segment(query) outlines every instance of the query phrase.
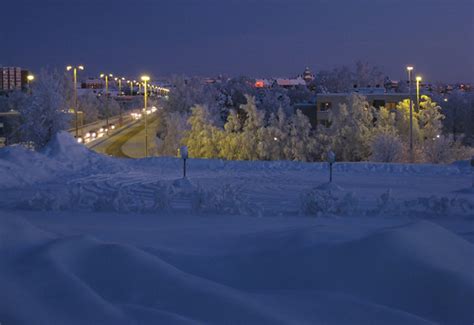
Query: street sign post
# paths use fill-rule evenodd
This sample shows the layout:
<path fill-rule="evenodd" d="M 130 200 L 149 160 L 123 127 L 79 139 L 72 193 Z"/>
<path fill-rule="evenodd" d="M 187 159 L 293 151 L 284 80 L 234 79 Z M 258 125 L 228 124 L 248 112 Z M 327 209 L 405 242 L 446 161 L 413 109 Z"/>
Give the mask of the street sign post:
<path fill-rule="evenodd" d="M 183 178 L 186 178 L 186 161 L 188 157 L 188 147 L 186 146 L 182 146 L 180 149 L 180 153 L 181 157 L 183 160 Z"/>
<path fill-rule="evenodd" d="M 472 156 L 471 159 L 470 163 L 471 165 L 471 170 L 472 182 L 472 186 L 474 189 L 474 156 Z"/>
<path fill-rule="evenodd" d="M 329 151 L 327 156 L 327 160 L 329 164 L 329 171 L 330 173 L 329 178 L 329 182 L 332 183 L 332 168 L 334 163 L 336 159 L 335 153 L 331 150 L 332 151 Z"/>

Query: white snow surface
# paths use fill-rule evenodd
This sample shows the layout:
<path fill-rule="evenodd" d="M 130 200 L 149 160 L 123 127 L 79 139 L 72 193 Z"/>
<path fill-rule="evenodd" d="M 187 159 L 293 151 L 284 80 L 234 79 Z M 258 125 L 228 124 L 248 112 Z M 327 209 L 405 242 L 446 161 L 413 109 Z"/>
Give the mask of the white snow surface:
<path fill-rule="evenodd" d="M 327 164 L 288 162 L 241 162 L 189 159 L 187 179 L 181 179 L 182 161 L 174 158 L 116 159 L 96 154 L 76 143 L 69 135 L 61 133 L 40 153 L 14 147 L 0 149 L 0 324 L 196 324 L 472 324 L 474 320 L 474 199 L 471 187 L 472 176 L 466 161 L 448 165 L 414 165 L 358 163 L 335 163 L 333 184 L 328 184 Z"/>

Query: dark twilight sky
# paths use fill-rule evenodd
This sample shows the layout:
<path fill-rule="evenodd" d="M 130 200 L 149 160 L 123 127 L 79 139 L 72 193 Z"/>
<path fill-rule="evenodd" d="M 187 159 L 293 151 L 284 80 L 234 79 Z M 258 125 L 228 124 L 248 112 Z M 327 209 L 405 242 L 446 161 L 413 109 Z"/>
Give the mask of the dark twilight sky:
<path fill-rule="evenodd" d="M 405 77 L 405 64 L 413 64 L 426 81 L 461 81 L 474 82 L 474 0 L 194 0 L 115 0 L 0 0 L 0 65 L 20 66 L 34 71 L 46 66 L 61 68 L 68 64 L 85 64 L 87 75 L 94 75 L 102 71 L 133 77 L 145 72 L 157 77 L 174 74 L 199 75 L 212 75 L 291 76 L 301 73 L 306 65 L 315 72 L 341 64 L 351 64 L 358 58 L 380 66 L 393 79 Z"/>

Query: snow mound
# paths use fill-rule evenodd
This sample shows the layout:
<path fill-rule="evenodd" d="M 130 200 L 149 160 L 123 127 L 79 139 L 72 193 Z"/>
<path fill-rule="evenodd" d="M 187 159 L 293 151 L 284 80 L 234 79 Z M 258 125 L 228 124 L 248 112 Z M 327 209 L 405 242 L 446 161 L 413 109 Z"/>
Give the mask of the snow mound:
<path fill-rule="evenodd" d="M 301 202 L 301 212 L 306 215 L 325 216 L 341 216 L 352 215 L 358 211 L 358 201 L 354 194 L 346 191 L 336 184 L 328 182 L 320 185 L 315 188 L 303 193 L 300 198 Z"/>
<path fill-rule="evenodd" d="M 422 221 L 384 230 L 340 243 L 332 244 L 319 243 L 314 240 L 326 232 L 316 229 L 271 233 L 258 233 L 242 238 L 241 243 L 254 250 L 242 250 L 240 244 L 235 251 L 219 255 L 197 256 L 181 255 L 175 252 L 160 253 L 162 257 L 182 270 L 239 289 L 252 292 L 268 292 L 276 288 L 289 292 L 297 291 L 336 293 L 374 304 L 419 317 L 431 322 L 447 324 L 460 324 L 472 322 L 474 316 L 474 245 L 441 227 L 426 221 Z M 340 305 L 336 303 L 320 314 L 328 317 L 324 323 L 344 323 L 353 321 L 336 321 Z M 372 323 L 387 324 L 382 319 Z"/>
<path fill-rule="evenodd" d="M 78 170 L 88 168 L 95 170 L 99 169 L 99 165 L 105 166 L 106 162 L 109 166 L 106 168 L 112 168 L 115 166 L 114 161 L 87 148 L 83 145 L 78 143 L 72 135 L 65 131 L 61 131 L 54 135 L 48 144 L 43 148 L 42 153 L 46 156 L 52 159 L 63 163 L 65 167 L 71 170 Z"/>
<path fill-rule="evenodd" d="M 30 185 L 46 180 L 51 177 L 51 173 L 61 174 L 63 170 L 62 165 L 56 161 L 48 157 L 34 151 L 29 150 L 21 146 L 11 146 L 0 149 L 0 188 L 9 188 Z"/>
<path fill-rule="evenodd" d="M 98 241 L 90 237 L 76 236 L 54 238 L 47 242 L 37 242 L 35 248 L 25 253 L 19 253 L 0 269 L 0 286 L 1 292 L 8 295 L 8 299 L 3 299 L 0 309 L 3 321 L 9 324 L 126 324 L 137 323 L 138 318 L 142 324 L 164 323 L 168 324 L 225 323 L 231 320 L 237 323 L 252 323 L 271 324 L 279 320 L 250 296 L 228 287 L 183 272 L 155 256 L 134 247 Z M 21 240 L 32 240 L 35 236 L 1 221 L 1 228 L 5 227 Z M 0 245 L 0 256 L 3 260 L 9 252 Z"/>

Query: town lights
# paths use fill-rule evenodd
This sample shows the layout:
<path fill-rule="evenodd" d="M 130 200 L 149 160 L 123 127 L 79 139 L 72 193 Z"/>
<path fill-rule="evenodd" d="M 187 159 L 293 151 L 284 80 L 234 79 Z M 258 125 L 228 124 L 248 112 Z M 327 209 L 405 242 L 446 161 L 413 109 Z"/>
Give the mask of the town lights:
<path fill-rule="evenodd" d="M 70 65 L 66 67 L 67 72 L 68 71 L 73 70 L 73 74 L 74 94 L 74 102 L 75 124 L 75 134 L 76 138 L 79 138 L 79 134 L 78 115 L 78 111 L 77 90 L 77 70 L 84 70 L 84 66 L 83 65 L 73 66 Z"/>

